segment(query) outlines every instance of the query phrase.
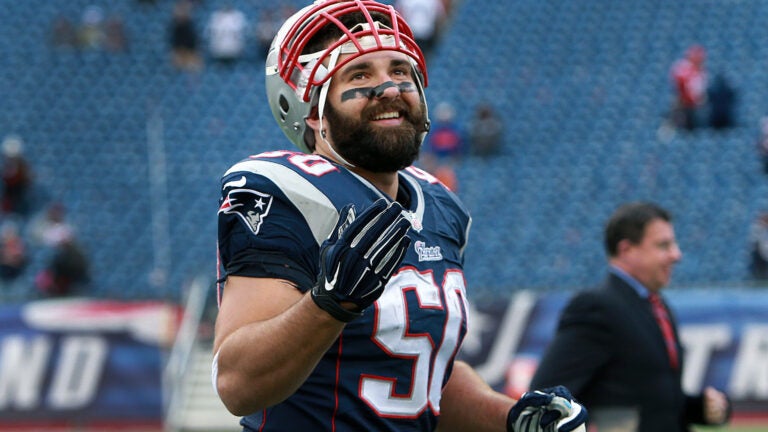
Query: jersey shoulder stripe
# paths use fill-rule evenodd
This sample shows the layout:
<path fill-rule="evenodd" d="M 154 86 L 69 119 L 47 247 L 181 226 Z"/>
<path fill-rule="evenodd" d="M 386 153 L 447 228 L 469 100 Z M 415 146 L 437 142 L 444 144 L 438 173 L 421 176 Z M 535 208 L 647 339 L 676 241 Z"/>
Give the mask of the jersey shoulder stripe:
<path fill-rule="evenodd" d="M 222 183 L 225 190 L 228 182 L 238 179 L 240 175 L 250 187 L 260 189 L 269 188 L 269 185 L 260 185 L 258 179 L 243 175 L 249 173 L 258 175 L 267 179 L 296 207 L 304 218 L 311 231 L 317 245 L 321 244 L 326 238 L 338 218 L 338 212 L 326 194 L 317 187 L 314 183 L 298 172 L 295 166 L 278 163 L 283 159 L 266 159 L 252 158 L 233 165 L 225 174 Z M 227 193 L 224 189 L 222 193 Z"/>

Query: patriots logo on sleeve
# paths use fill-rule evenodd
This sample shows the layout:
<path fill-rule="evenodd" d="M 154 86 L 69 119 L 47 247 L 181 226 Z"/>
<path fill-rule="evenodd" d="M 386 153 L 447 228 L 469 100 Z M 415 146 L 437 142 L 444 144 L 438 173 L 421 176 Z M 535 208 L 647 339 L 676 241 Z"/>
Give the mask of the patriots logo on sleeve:
<path fill-rule="evenodd" d="M 219 213 L 230 214 L 236 214 L 242 219 L 254 234 L 258 234 L 260 228 L 270 209 L 273 199 L 271 195 L 249 189 L 236 188 L 229 191 L 226 197 L 220 206 Z"/>

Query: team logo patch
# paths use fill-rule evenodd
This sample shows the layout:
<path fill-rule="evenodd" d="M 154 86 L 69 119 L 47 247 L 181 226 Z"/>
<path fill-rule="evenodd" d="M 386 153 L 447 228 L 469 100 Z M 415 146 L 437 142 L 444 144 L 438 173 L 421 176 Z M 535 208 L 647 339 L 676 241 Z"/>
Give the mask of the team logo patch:
<path fill-rule="evenodd" d="M 404 209 L 403 213 L 404 217 L 409 220 L 411 224 L 411 228 L 415 230 L 416 232 L 420 232 L 423 228 L 422 222 L 421 221 L 415 212 L 405 211 Z"/>
<path fill-rule="evenodd" d="M 414 244 L 414 248 L 418 255 L 419 262 L 426 261 L 439 261 L 443 259 L 440 246 L 428 247 L 426 243 L 422 241 L 416 241 Z"/>
<path fill-rule="evenodd" d="M 260 228 L 270 209 L 273 199 L 272 195 L 248 189 L 232 189 L 220 206 L 219 213 L 230 214 L 236 214 L 242 219 L 254 234 L 258 234 Z"/>

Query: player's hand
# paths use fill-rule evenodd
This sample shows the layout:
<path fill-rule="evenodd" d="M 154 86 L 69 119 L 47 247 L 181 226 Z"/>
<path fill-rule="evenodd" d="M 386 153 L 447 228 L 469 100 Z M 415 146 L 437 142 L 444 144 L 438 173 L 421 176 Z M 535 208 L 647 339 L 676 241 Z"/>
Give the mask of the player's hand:
<path fill-rule="evenodd" d="M 336 226 L 328 238 L 322 245 L 320 251 L 320 270 L 317 282 L 310 293 L 317 305 L 340 321 L 348 322 L 356 318 L 380 296 L 393 271 L 399 266 L 411 239 L 406 235 L 411 223 L 402 215 L 402 206 L 396 202 L 388 203 L 382 197 L 359 215 L 355 215 L 354 205 L 348 205 L 342 209 Z M 355 305 L 352 310 L 342 306 L 342 302 Z"/>
<path fill-rule="evenodd" d="M 551 432 L 581 432 L 586 430 L 587 412 L 585 408 L 574 400 L 569 391 L 563 386 L 556 387 L 524 393 L 507 415 L 507 432 L 538 432 L 542 431 Z"/>

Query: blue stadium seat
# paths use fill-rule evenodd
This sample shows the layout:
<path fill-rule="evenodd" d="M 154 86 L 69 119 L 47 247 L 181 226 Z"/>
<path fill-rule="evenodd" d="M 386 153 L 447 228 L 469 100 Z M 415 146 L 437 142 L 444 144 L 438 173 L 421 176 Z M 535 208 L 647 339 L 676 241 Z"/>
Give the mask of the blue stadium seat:
<path fill-rule="evenodd" d="M 753 59 L 768 57 L 768 30 L 760 18 L 768 15 L 768 4 L 755 0 L 737 2 L 649 1 L 633 2 L 514 1 L 477 0 L 460 2 L 429 64 L 429 102 L 447 101 L 456 107 L 458 121 L 467 122 L 477 104 L 490 101 L 506 119 L 507 132 L 501 154 L 489 160 L 468 156 L 457 169 L 460 194 L 475 217 L 467 253 L 467 278 L 478 295 L 506 295 L 518 288 L 573 289 L 595 282 L 605 269 L 601 240 L 602 222 L 620 201 L 654 199 L 673 210 L 685 257 L 673 279 L 677 286 L 746 281 L 747 227 L 758 211 L 768 208 L 768 180 L 762 172 L 754 150 L 757 122 L 768 110 L 762 96 L 768 89 L 763 65 Z M 0 131 L 21 134 L 46 196 L 64 200 L 95 266 L 94 294 L 105 297 L 178 299 L 182 285 L 198 272 L 215 273 L 215 220 L 219 176 L 232 163 L 252 153 L 290 146 L 274 124 L 265 100 L 261 65 L 251 58 L 231 71 L 208 67 L 196 76 L 177 72 L 169 65 L 166 31 L 173 2 L 160 2 L 149 8 L 130 2 L 99 0 L 52 0 L 44 2 L 9 2 L 0 25 L 0 94 L 4 94 L 4 115 L 0 117 Z M 726 70 L 739 91 L 738 127 L 724 132 L 698 131 L 661 140 L 657 133 L 671 100 L 667 68 L 693 41 L 706 47 L 711 70 Z M 124 18 L 131 49 L 123 54 L 56 52 L 46 45 L 50 23 L 60 14 L 77 22 L 83 9 L 93 3 Z M 165 204 L 171 212 L 170 231 L 171 266 L 167 286 L 160 290 L 148 280 L 154 264 L 148 133 L 153 113 L 160 114 L 168 180 Z M 234 1 L 253 19 L 269 2 Z M 203 2 L 194 16 L 200 30 L 216 2 Z"/>

